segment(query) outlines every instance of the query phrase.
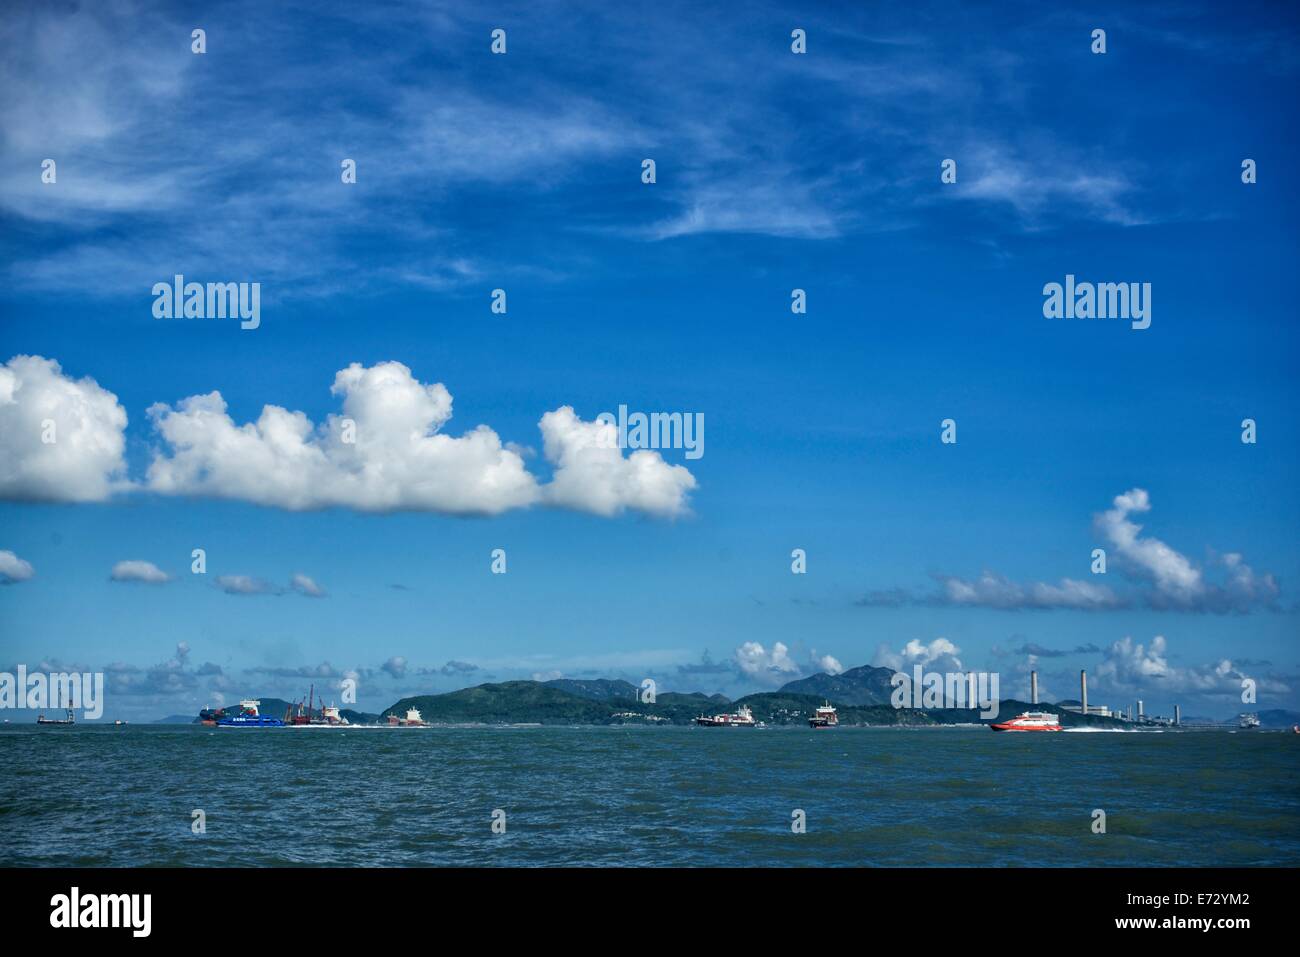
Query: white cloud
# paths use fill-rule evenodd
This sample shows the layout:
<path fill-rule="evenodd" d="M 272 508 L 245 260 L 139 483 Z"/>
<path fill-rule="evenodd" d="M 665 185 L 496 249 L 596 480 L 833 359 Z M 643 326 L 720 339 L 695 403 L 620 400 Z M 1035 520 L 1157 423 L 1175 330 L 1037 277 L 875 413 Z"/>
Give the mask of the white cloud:
<path fill-rule="evenodd" d="M 1058 584 L 1035 582 L 1024 585 L 1011 581 L 1000 575 L 986 571 L 978 579 L 968 580 L 953 576 L 941 578 L 944 602 L 952 604 L 1007 609 L 1027 609 L 1070 608 L 1087 610 L 1115 607 L 1122 603 L 1109 587 L 1063 577 Z"/>
<path fill-rule="evenodd" d="M 749 641 L 736 648 L 733 654 L 734 661 L 744 675 L 770 684 L 783 683 L 788 680 L 790 675 L 799 673 L 800 669 L 789 656 L 789 648 L 779 640 L 773 644 L 770 652 L 759 642 Z"/>
<path fill-rule="evenodd" d="M 408 666 L 408 660 L 403 656 L 393 656 L 381 665 L 381 669 L 395 679 L 399 679 L 405 676 Z"/>
<path fill-rule="evenodd" d="M 878 648 L 872 664 L 877 667 L 886 667 L 896 671 L 909 672 L 915 664 L 930 670 L 949 672 L 965 671 L 959 656 L 960 648 L 946 638 L 938 637 L 926 644 L 917 639 L 909 640 L 899 652 L 895 653 L 888 645 L 881 644 Z"/>
<path fill-rule="evenodd" d="M 215 585 L 228 594 L 242 595 L 281 594 L 281 589 L 270 583 L 252 576 L 237 574 L 217 576 L 214 580 Z"/>
<path fill-rule="evenodd" d="M 0 584 L 11 584 L 25 581 L 33 577 L 34 573 L 33 566 L 28 562 L 18 557 L 12 550 L 0 550 Z"/>
<path fill-rule="evenodd" d="M 552 481 L 542 489 L 545 499 L 550 504 L 611 516 L 630 508 L 666 518 L 688 513 L 687 496 L 696 486 L 696 479 L 684 466 L 667 464 L 658 452 L 640 449 L 625 457 L 617 444 L 617 426 L 609 422 L 580 420 L 569 405 L 543 415 L 539 425 L 543 437 L 545 458 L 555 466 Z"/>
<path fill-rule="evenodd" d="M 1110 610 L 1138 606 L 1192 612 L 1243 613 L 1259 607 L 1275 607 L 1281 590 L 1273 574 L 1256 574 L 1239 552 L 1229 552 L 1211 558 L 1208 568 L 1218 573 L 1212 576 L 1181 553 L 1159 539 L 1142 535 L 1143 528 L 1130 517 L 1150 511 L 1150 498 L 1145 489 L 1135 488 L 1113 498 L 1113 508 L 1094 516 L 1094 525 L 1107 547 L 1110 577 L 1129 580 L 1119 591 L 1099 582 L 1062 577 L 1056 584 L 1043 581 L 1015 582 L 993 571 L 985 571 L 975 580 L 948 575 L 936 575 L 940 588 L 936 594 L 917 596 L 905 589 L 876 590 L 857 603 L 864 606 L 893 606 L 911 603 L 1015 610 L 1034 609 Z"/>
<path fill-rule="evenodd" d="M 1203 571 L 1185 556 L 1158 538 L 1142 535 L 1143 526 L 1132 521 L 1131 515 L 1150 512 L 1151 504 L 1147 490 L 1134 488 L 1114 498 L 1112 508 L 1095 516 L 1095 526 L 1108 542 L 1121 566 L 1154 585 L 1154 593 L 1147 597 L 1153 607 L 1198 611 L 1245 611 L 1255 605 L 1270 605 L 1275 602 L 1280 590 L 1272 574 L 1257 575 L 1238 552 L 1221 555 L 1215 562 L 1225 570 L 1226 580 L 1223 584 L 1207 581 Z"/>
<path fill-rule="evenodd" d="M 116 397 L 89 378 L 75 380 L 64 375 L 58 362 L 38 356 L 17 355 L 0 368 L 0 498 L 24 501 L 99 501 L 107 499 L 126 467 L 123 457 L 127 416 Z"/>
<path fill-rule="evenodd" d="M 695 486 L 695 479 L 683 466 L 669 466 L 658 452 L 639 450 L 626 457 L 618 447 L 600 446 L 609 424 L 581 421 L 568 406 L 545 414 L 540 422 L 547 459 L 554 465 L 553 482 L 542 486 L 526 468 L 519 446 L 505 443 L 484 424 L 457 438 L 440 431 L 452 416 L 452 397 L 443 384 L 420 384 L 404 364 L 385 361 L 369 368 L 356 363 L 337 373 L 331 392 L 343 397 L 342 414 L 331 414 L 317 427 L 302 413 L 267 404 L 257 421 L 239 425 L 228 416 L 226 403 L 218 392 L 151 407 L 148 413 L 169 449 L 157 453 L 148 471 L 147 488 L 162 494 L 219 496 L 300 511 L 337 506 L 369 511 L 415 510 L 459 514 L 493 515 L 542 502 L 612 516 L 629 509 L 666 517 L 686 513 L 686 493 Z"/>
<path fill-rule="evenodd" d="M 290 587 L 295 591 L 305 596 L 317 598 L 325 597 L 326 593 L 311 577 L 301 573 L 297 573 L 292 576 Z"/>
<path fill-rule="evenodd" d="M 148 488 L 164 494 L 210 495 L 297 510 L 339 506 L 378 511 L 409 509 L 465 514 L 492 514 L 536 502 L 539 491 L 518 454 L 504 448 L 495 432 L 483 425 L 458 439 L 438 432 L 451 416 L 451 396 L 442 384 L 424 386 L 399 362 L 386 362 L 367 368 L 355 363 L 337 374 L 331 392 L 343 396 L 343 415 L 331 415 L 317 428 L 304 414 L 267 404 L 257 422 L 235 425 L 219 392 L 190 397 L 173 407 L 157 403 L 148 412 L 172 454 L 158 453 L 148 471 Z"/>
<path fill-rule="evenodd" d="M 1280 695 L 1289 693 L 1290 689 L 1286 683 L 1275 678 L 1258 675 L 1247 675 L 1226 658 L 1211 664 L 1184 668 L 1169 663 L 1167 642 L 1164 636 L 1156 635 L 1147 646 L 1135 641 L 1129 636 L 1113 643 L 1105 652 L 1103 661 L 1096 671 L 1099 689 L 1117 693 L 1157 692 L 1228 697 L 1239 702 L 1244 678 L 1251 677 L 1257 682 L 1257 691 Z"/>
<path fill-rule="evenodd" d="M 816 670 L 820 671 L 832 676 L 840 674 L 844 671 L 842 664 L 835 658 L 829 654 L 820 656 L 817 656 L 814 650 L 813 657 L 813 665 Z"/>
<path fill-rule="evenodd" d="M 167 583 L 172 577 L 150 562 L 141 560 L 127 560 L 118 562 L 114 565 L 110 575 L 111 581 L 122 582 L 140 582 L 154 584 Z"/>
<path fill-rule="evenodd" d="M 1112 509 L 1097 516 L 1096 521 L 1099 529 L 1118 553 L 1141 571 L 1150 575 L 1159 589 L 1170 594 L 1190 597 L 1202 588 L 1201 574 L 1188 559 L 1158 539 L 1151 537 L 1141 538 L 1142 527 L 1128 519 L 1131 514 L 1148 512 L 1151 506 L 1148 494 L 1144 489 L 1135 488 L 1115 497 Z"/>

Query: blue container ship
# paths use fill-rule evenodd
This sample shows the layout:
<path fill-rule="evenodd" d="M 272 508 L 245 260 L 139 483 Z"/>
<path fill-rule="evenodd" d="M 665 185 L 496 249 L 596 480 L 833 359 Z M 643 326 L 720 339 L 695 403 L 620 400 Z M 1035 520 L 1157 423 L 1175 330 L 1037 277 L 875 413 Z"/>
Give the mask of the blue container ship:
<path fill-rule="evenodd" d="M 262 715 L 258 712 L 259 700 L 247 699 L 240 702 L 240 713 L 233 715 L 221 714 L 216 720 L 216 727 L 245 728 L 284 727 L 284 721 L 278 718 Z"/>

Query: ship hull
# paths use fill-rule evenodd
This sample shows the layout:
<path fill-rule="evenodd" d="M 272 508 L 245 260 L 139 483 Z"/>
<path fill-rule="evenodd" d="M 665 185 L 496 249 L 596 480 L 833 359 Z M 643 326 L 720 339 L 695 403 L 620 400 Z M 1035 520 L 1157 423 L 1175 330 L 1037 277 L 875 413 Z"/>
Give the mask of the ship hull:
<path fill-rule="evenodd" d="M 1058 732 L 1062 730 L 1061 726 L 1023 727 L 1006 724 L 990 724 L 991 730 L 1005 732 Z"/>
<path fill-rule="evenodd" d="M 284 723 L 280 719 L 263 716 L 246 720 L 237 718 L 223 719 L 217 722 L 218 728 L 277 728 L 284 727 Z"/>

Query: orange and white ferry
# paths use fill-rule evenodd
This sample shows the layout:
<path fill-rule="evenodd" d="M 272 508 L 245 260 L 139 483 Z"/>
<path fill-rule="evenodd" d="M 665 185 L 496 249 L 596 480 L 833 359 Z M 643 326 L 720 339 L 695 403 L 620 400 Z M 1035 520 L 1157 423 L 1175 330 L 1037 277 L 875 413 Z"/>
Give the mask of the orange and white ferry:
<path fill-rule="evenodd" d="M 993 723 L 989 726 L 996 731 L 1062 731 L 1057 714 L 1036 711 L 1030 711 L 1021 714 L 1003 723 Z"/>

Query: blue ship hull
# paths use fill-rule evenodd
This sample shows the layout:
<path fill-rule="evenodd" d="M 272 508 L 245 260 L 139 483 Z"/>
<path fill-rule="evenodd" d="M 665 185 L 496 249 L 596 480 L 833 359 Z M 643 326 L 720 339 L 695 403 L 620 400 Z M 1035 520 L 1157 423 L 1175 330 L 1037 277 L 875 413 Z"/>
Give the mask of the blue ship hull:
<path fill-rule="evenodd" d="M 281 719 L 263 715 L 252 716 L 248 714 L 219 718 L 217 722 L 218 727 L 250 728 L 271 727 L 283 727 L 284 723 Z"/>

